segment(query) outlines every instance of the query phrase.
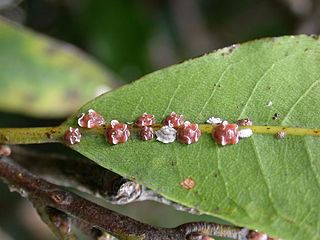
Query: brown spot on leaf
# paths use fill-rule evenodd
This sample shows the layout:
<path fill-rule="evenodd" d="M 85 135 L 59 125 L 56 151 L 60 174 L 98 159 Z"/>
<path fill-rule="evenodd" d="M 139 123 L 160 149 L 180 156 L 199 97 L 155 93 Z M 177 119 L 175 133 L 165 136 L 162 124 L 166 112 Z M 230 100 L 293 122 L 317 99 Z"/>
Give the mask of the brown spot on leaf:
<path fill-rule="evenodd" d="M 195 180 L 190 177 L 189 177 L 185 179 L 181 182 L 180 181 L 180 186 L 184 188 L 185 189 L 189 190 L 194 188 L 196 184 Z"/>

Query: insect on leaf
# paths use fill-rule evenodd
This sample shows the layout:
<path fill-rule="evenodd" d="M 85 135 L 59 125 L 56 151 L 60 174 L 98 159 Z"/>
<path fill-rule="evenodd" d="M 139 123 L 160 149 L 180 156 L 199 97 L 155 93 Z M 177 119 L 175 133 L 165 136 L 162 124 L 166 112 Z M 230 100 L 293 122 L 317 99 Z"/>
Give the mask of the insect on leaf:
<path fill-rule="evenodd" d="M 143 141 L 133 136 L 126 144 L 111 145 L 106 142 L 104 135 L 82 129 L 81 143 L 70 146 L 102 166 L 128 178 L 131 178 L 171 200 L 211 215 L 217 216 L 238 225 L 260 230 L 284 239 L 296 240 L 307 239 L 313 240 L 320 239 L 320 136 L 294 136 L 289 134 L 279 141 L 274 135 L 256 133 L 234 145 L 222 146 L 213 141 L 209 133 L 202 133 L 198 142 L 188 145 L 176 141 L 170 144 L 164 144 L 155 140 Z M 305 36 L 290 36 L 270 39 L 264 39 L 222 49 L 199 58 L 152 73 L 133 83 L 99 97 L 85 105 L 64 124 L 65 129 L 77 126 L 77 117 L 79 113 L 94 109 L 104 117 L 107 123 L 114 119 L 123 122 L 133 121 L 144 112 L 154 114 L 159 124 L 173 111 L 184 116 L 185 120 L 200 124 L 213 115 L 231 123 L 243 118 L 250 118 L 255 125 L 262 125 L 310 128 L 320 128 L 319 106 L 320 102 L 320 42 L 317 37 Z M 193 179 L 192 187 L 183 187 L 185 179 Z"/>

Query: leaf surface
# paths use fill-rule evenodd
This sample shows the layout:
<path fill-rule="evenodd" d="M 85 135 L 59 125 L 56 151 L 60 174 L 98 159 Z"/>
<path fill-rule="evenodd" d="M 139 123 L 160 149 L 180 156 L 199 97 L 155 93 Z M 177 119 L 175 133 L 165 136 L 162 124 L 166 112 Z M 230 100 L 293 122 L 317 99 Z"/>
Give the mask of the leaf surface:
<path fill-rule="evenodd" d="M 75 111 L 83 104 L 93 98 L 103 91 L 109 90 L 114 87 L 113 77 L 101 66 L 72 45 L 60 42 L 24 29 L 7 22 L 0 18 L 0 109 L 4 111 L 24 113 L 32 116 L 41 117 L 64 117 L 69 115 Z"/>
<path fill-rule="evenodd" d="M 123 176 L 134 179 L 171 200 L 211 215 L 217 216 L 238 225 L 260 230 L 285 239 L 320 239 L 320 138 L 313 136 L 288 136 L 282 140 L 276 140 L 273 135 L 263 134 L 255 134 L 250 138 L 241 140 L 239 144 L 223 147 L 217 145 L 211 138 L 210 134 L 203 134 L 198 143 L 187 145 L 176 142 L 167 145 L 156 141 L 145 142 L 133 137 L 128 143 L 112 146 L 106 143 L 103 135 L 83 132 L 82 142 L 71 147 L 101 165 Z M 144 112 L 155 114 L 159 123 L 173 111 L 183 114 L 188 121 L 203 123 L 211 116 L 221 117 L 231 122 L 241 118 L 249 117 L 257 125 L 276 125 L 294 127 L 319 128 L 320 124 L 319 112 L 320 96 L 320 42 L 316 37 L 304 36 L 292 36 L 255 41 L 222 49 L 199 58 L 149 74 L 140 80 L 97 98 L 84 106 L 66 122 L 64 126 L 76 126 L 76 115 L 91 108 L 104 115 L 109 123 L 113 118 L 123 122 L 132 121 Z M 190 190 L 182 188 L 180 183 L 189 176 L 196 181 L 196 186 Z M 279 114 L 278 119 L 272 119 L 275 113 Z"/>

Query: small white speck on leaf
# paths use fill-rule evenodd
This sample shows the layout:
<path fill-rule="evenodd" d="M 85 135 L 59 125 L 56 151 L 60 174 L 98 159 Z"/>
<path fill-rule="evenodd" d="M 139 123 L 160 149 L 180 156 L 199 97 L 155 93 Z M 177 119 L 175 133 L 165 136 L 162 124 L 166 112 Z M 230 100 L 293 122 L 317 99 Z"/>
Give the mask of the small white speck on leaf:
<path fill-rule="evenodd" d="M 164 143 L 170 143 L 174 142 L 176 138 L 177 132 L 174 128 L 167 126 L 163 126 L 160 130 L 156 131 L 155 134 L 157 136 L 156 140 L 161 142 Z"/>
<path fill-rule="evenodd" d="M 248 128 L 249 129 L 241 129 L 239 132 L 239 137 L 242 138 L 247 138 L 252 136 L 253 135 L 253 131 L 252 130 Z"/>
<path fill-rule="evenodd" d="M 207 123 L 217 125 L 222 123 L 222 122 L 221 118 L 217 118 L 212 116 L 213 117 L 211 117 L 206 121 Z"/>
<path fill-rule="evenodd" d="M 273 105 L 272 101 L 268 101 L 267 105 L 265 106 L 270 107 Z"/>

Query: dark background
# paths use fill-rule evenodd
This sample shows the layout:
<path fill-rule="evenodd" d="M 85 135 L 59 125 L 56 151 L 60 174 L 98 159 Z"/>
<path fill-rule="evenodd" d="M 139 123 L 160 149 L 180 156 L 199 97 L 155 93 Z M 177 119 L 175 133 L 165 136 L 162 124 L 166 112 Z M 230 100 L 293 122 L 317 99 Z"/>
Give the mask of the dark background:
<path fill-rule="evenodd" d="M 270 37 L 295 34 L 320 34 L 320 0 L 314 0 L 174 0 L 170 1 L 160 0 L 142 0 L 138 1 L 118 0 L 0 0 L 0 15 L 26 26 L 36 31 L 73 44 L 92 55 L 121 79 L 121 83 L 130 82 L 150 72 L 203 54 L 225 46 L 263 37 Z M 43 226 L 28 202 L 22 199 L 15 193 L 10 194 L 6 185 L 0 183 L 0 240 L 19 239 L 27 240 L 36 239 L 53 239 L 45 226 Z M 183 213 L 178 213 L 168 207 L 161 207 L 157 204 L 152 203 L 144 204 L 140 203 L 126 207 L 116 208 L 121 210 L 126 214 L 155 225 L 172 227 L 188 221 L 197 220 L 213 220 L 209 217 L 196 217 Z M 38 125 L 51 125 L 52 121 L 27 118 L 22 116 L 3 114 L 0 122 L 2 126 L 9 122 L 11 127 L 27 123 L 31 126 Z M 68 150 L 58 147 L 61 152 Z M 63 119 L 59 119 L 54 122 L 59 123 Z M 13 237 L 4 236 L 5 233 Z"/>
<path fill-rule="evenodd" d="M 259 38 L 302 33 L 317 34 L 320 30 L 320 2 L 316 0 L 243 0 L 239 1 L 229 0 L 142 0 L 138 1 L 122 0 L 11 0 L 0 0 L 0 2 L 13 2 L 1 7 L 0 13 L 35 30 L 73 44 L 90 53 L 126 81 L 132 81 L 147 73 L 214 50 L 232 44 Z"/>

